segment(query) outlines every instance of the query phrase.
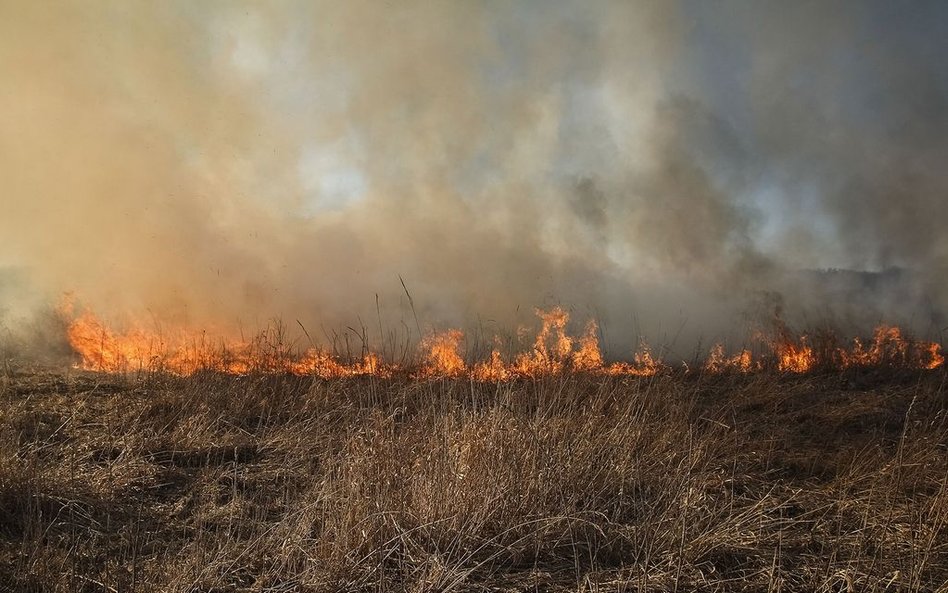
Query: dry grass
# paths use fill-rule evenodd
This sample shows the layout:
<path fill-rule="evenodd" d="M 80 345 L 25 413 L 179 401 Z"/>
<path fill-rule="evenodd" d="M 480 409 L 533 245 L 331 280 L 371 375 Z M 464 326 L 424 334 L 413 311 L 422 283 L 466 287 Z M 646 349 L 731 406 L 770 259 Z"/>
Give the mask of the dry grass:
<path fill-rule="evenodd" d="M 580 374 L 495 385 L 459 380 L 356 379 L 325 381 L 289 377 L 159 376 L 125 379 L 85 374 L 53 374 L 7 368 L 0 384 L 0 591 L 944 591 L 948 573 L 948 414 L 943 372 L 870 371 L 842 375 L 660 376 L 643 379 L 592 378 Z"/>

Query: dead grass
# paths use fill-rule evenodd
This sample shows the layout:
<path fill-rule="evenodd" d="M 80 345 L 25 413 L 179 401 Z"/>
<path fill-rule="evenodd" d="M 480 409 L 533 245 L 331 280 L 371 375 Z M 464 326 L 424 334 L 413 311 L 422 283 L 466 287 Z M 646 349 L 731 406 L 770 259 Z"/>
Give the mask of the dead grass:
<path fill-rule="evenodd" d="M 502 384 L 367 378 L 325 381 L 291 377 L 229 377 L 210 374 L 181 379 L 153 375 L 126 379 L 85 374 L 58 374 L 7 368 L 0 386 L 0 591 L 944 591 L 948 574 L 948 415 L 943 372 L 870 371 L 833 375 L 667 376 L 621 379 L 574 375 Z"/>

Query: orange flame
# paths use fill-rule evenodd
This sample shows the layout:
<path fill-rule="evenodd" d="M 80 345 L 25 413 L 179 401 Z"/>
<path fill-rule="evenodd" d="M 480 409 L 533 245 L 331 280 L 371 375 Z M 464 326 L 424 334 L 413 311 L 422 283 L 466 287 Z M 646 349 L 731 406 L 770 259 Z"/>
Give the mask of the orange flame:
<path fill-rule="evenodd" d="M 643 377 L 652 376 L 661 371 L 664 367 L 662 361 L 654 357 L 648 344 L 643 342 L 638 351 L 634 353 L 632 362 L 616 362 L 603 369 L 606 374 L 615 376 L 622 375 L 626 375 Z"/>
<path fill-rule="evenodd" d="M 564 370 L 565 365 L 572 350 L 572 340 L 565 332 L 565 327 L 569 319 L 569 314 L 557 305 L 549 311 L 536 310 L 536 314 L 542 320 L 542 326 L 536 337 L 532 352 L 519 355 L 514 366 L 517 373 L 529 376 L 547 373 L 556 373 Z"/>
<path fill-rule="evenodd" d="M 807 343 L 806 336 L 802 336 L 798 341 L 783 341 L 776 344 L 775 352 L 778 359 L 778 370 L 786 372 L 801 373 L 805 373 L 813 369 L 816 361 L 812 348 Z"/>
<path fill-rule="evenodd" d="M 459 352 L 459 346 L 464 334 L 461 330 L 454 329 L 427 336 L 422 342 L 422 348 L 427 351 L 422 369 L 420 373 L 421 377 L 457 377 L 463 375 L 467 369 L 465 362 Z"/>
<path fill-rule="evenodd" d="M 68 302 L 60 310 L 68 321 L 67 338 L 80 359 L 79 368 L 114 373 L 157 370 L 185 376 L 204 370 L 236 374 L 256 372 L 282 372 L 328 379 L 368 375 L 388 378 L 400 370 L 398 366 L 385 363 L 379 355 L 367 350 L 360 361 L 346 362 L 315 346 L 300 353 L 284 342 L 280 327 L 267 331 L 252 340 L 210 340 L 204 331 L 162 334 L 137 328 L 121 333 L 113 331 L 88 310 L 76 316 Z M 415 378 L 468 377 L 477 381 L 494 382 L 572 372 L 617 376 L 651 376 L 668 369 L 644 342 L 630 360 L 606 364 L 600 348 L 597 323 L 590 319 L 580 337 L 571 337 L 566 330 L 570 315 L 560 307 L 535 312 L 542 322 L 530 349 L 506 363 L 497 344 L 487 359 L 467 365 L 460 349 L 465 334 L 457 328 L 429 335 L 420 343 L 421 359 Z M 797 336 L 777 320 L 775 337 L 762 340 L 767 352 L 757 361 L 747 348 L 729 356 L 722 344 L 714 344 L 701 368 L 707 373 L 748 373 L 767 368 L 792 373 L 806 373 L 815 369 L 890 366 L 935 370 L 946 363 L 939 343 L 909 340 L 898 327 L 883 325 L 876 329 L 869 343 L 854 339 L 850 348 L 815 348 L 807 335 Z"/>
<path fill-rule="evenodd" d="M 882 325 L 875 330 L 871 344 L 866 347 L 858 338 L 854 339 L 852 349 L 848 351 L 842 350 L 840 356 L 843 368 L 853 367 L 890 366 L 907 366 L 931 370 L 942 366 L 944 362 L 940 344 L 932 342 L 912 342 L 906 339 L 898 327 Z"/>
<path fill-rule="evenodd" d="M 502 358 L 499 350 L 495 348 L 492 351 L 489 360 L 476 363 L 472 369 L 472 378 L 478 381 L 489 382 L 498 382 L 507 380 L 512 374 L 505 364 Z"/>
<path fill-rule="evenodd" d="M 284 370 L 297 375 L 311 375 L 326 379 L 370 375 L 382 377 L 390 377 L 398 367 L 384 364 L 378 355 L 373 352 L 369 352 L 364 355 L 362 360 L 351 364 L 343 364 L 326 351 L 315 348 L 310 348 L 297 360 L 288 360 Z"/>
<path fill-rule="evenodd" d="M 81 368 L 109 372 L 119 372 L 161 369 L 180 374 L 189 374 L 209 366 L 222 367 L 218 370 L 241 372 L 242 363 L 238 360 L 230 360 L 215 353 L 203 333 L 192 336 L 178 336 L 176 345 L 171 345 L 168 338 L 136 329 L 123 334 L 115 334 L 90 312 L 86 312 L 73 320 L 67 328 L 67 337 L 72 347 L 82 358 Z"/>
<path fill-rule="evenodd" d="M 738 353 L 732 356 L 728 357 L 725 352 L 724 344 L 715 344 L 712 348 L 703 366 L 704 371 L 711 373 L 749 373 L 753 368 L 753 361 L 751 352 L 747 349 L 743 349 Z"/>
<path fill-rule="evenodd" d="M 234 374 L 244 374 L 252 372 L 281 372 L 330 378 L 364 375 L 390 376 L 395 369 L 390 365 L 385 365 L 375 353 L 367 352 L 362 360 L 351 364 L 343 364 L 326 351 L 316 348 L 308 349 L 300 355 L 294 356 L 290 347 L 283 343 L 279 329 L 265 332 L 252 341 L 210 341 L 205 332 L 176 332 L 167 336 L 147 332 L 138 328 L 122 333 L 116 333 L 109 329 L 91 312 L 87 311 L 68 322 L 67 337 L 73 349 L 81 358 L 80 369 L 115 373 L 145 371 L 161 371 L 184 376 L 201 371 L 213 371 Z M 67 305 L 61 308 L 63 315 L 70 315 L 71 308 Z"/>
<path fill-rule="evenodd" d="M 579 371 L 596 371 L 602 369 L 603 365 L 603 358 L 599 347 L 598 336 L 598 325 L 594 320 L 590 320 L 587 324 L 584 334 L 578 340 L 578 349 L 572 355 L 572 369 Z"/>
<path fill-rule="evenodd" d="M 923 350 L 927 356 L 927 360 L 923 358 L 922 367 L 927 370 L 933 370 L 942 366 L 945 362 L 945 358 L 941 353 L 941 345 L 933 342 L 925 344 Z"/>
<path fill-rule="evenodd" d="M 773 321 L 773 327 L 774 335 L 767 344 L 772 351 L 776 361 L 776 367 L 780 372 L 805 373 L 814 369 L 817 359 L 812 347 L 808 343 L 808 336 L 804 335 L 797 337 L 780 318 L 776 317 Z M 761 334 L 757 337 L 767 343 L 767 338 Z"/>

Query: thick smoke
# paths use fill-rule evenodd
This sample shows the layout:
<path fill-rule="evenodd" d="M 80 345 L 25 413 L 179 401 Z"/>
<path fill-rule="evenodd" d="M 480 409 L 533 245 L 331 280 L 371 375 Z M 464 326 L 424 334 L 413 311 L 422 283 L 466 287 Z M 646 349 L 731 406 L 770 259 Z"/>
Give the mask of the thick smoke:
<path fill-rule="evenodd" d="M 252 331 L 276 316 L 315 327 L 399 327 L 479 325 L 487 332 L 512 330 L 532 317 L 533 307 L 561 303 L 601 320 L 608 347 L 626 353 L 643 333 L 686 354 L 698 338 L 716 339 L 740 328 L 741 315 L 778 302 L 794 315 L 840 318 L 857 326 L 887 317 L 929 330 L 946 308 L 946 125 L 945 11 L 936 5 L 790 3 L 709 5 L 689 2 L 538 3 L 208 2 L 60 4 L 7 1 L 0 4 L 0 260 L 22 286 L 5 306 L 10 320 L 69 292 L 106 317 L 198 326 L 223 332 Z M 889 272 L 889 283 L 872 276 L 811 274 L 826 267 Z"/>

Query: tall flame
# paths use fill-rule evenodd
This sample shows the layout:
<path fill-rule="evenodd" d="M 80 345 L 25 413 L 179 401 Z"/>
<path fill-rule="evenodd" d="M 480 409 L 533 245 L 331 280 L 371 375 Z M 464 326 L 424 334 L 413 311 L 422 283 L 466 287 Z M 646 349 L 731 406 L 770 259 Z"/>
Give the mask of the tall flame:
<path fill-rule="evenodd" d="M 514 366 L 518 373 L 525 375 L 533 375 L 548 372 L 556 373 L 564 370 L 566 364 L 572 351 L 573 340 L 564 331 L 570 315 L 560 307 L 556 306 L 549 311 L 536 310 L 536 314 L 542 320 L 542 326 L 536 337 L 532 352 L 519 355 Z"/>
<path fill-rule="evenodd" d="M 587 324 L 584 334 L 578 340 L 578 349 L 572 354 L 572 369 L 579 371 L 594 371 L 603 368 L 603 357 L 599 348 L 598 333 L 598 325 L 594 320 L 590 320 Z"/>
<path fill-rule="evenodd" d="M 428 377 L 457 377 L 466 373 L 467 367 L 463 358 L 459 352 L 459 346 L 463 338 L 463 331 L 456 329 L 452 329 L 447 331 L 426 337 L 422 342 L 422 347 L 427 351 L 421 372 L 421 376 Z"/>

